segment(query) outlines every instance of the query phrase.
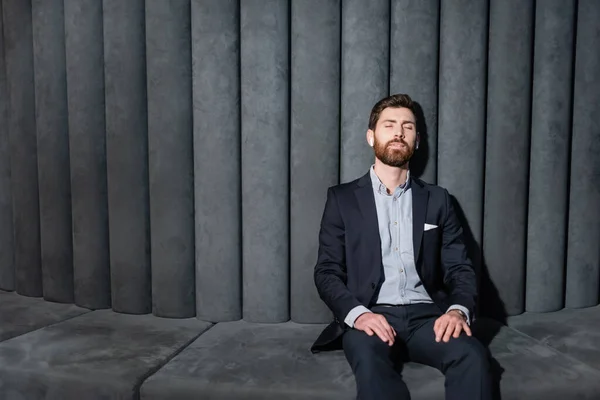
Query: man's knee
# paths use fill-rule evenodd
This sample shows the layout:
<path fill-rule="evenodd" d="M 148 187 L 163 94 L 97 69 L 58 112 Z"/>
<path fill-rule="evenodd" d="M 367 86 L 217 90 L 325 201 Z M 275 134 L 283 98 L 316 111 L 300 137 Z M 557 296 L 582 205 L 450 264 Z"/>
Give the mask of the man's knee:
<path fill-rule="evenodd" d="M 488 370 L 489 364 L 488 355 L 486 350 L 482 344 L 475 338 L 466 336 L 462 336 L 458 339 L 450 339 L 451 341 L 455 340 L 454 345 L 444 358 L 443 363 L 444 370 L 450 367 L 458 365 L 466 366 L 484 371 Z"/>
<path fill-rule="evenodd" d="M 388 344 L 375 335 L 370 336 L 363 332 L 358 330 L 349 330 L 344 334 L 343 341 L 343 349 L 348 360 L 354 369 L 359 366 L 371 369 L 377 364 L 382 362 L 389 363 L 392 349 Z"/>

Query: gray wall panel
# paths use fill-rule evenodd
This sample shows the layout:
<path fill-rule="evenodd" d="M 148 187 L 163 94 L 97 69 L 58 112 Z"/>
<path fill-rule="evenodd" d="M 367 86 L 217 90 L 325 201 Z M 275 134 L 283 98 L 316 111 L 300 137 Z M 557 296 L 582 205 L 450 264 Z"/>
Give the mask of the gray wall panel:
<path fill-rule="evenodd" d="M 4 24 L 2 16 L 2 2 L 0 2 L 0 289 L 7 290 L 15 290 L 14 254 L 12 204 L 12 200 L 10 178 L 10 153 L 8 123 L 8 110 L 9 106 L 7 90 L 4 44 Z"/>
<path fill-rule="evenodd" d="M 74 301 L 71 202 L 69 146 L 65 51 L 64 11 L 63 0 L 33 0 L 32 5 L 34 61 L 35 73 L 36 115 L 38 158 L 41 252 L 44 298 L 52 301 L 70 303 Z"/>
<path fill-rule="evenodd" d="M 365 174 L 374 160 L 373 150 L 367 143 L 365 137 L 371 110 L 375 103 L 388 95 L 389 81 L 389 14 L 390 0 L 342 0 L 341 30 L 342 41 L 341 48 L 341 83 L 340 182 L 348 182 Z"/>
<path fill-rule="evenodd" d="M 243 274 L 243 316 L 245 320 L 256 322 L 281 322 L 289 319 L 289 116 L 289 4 L 278 0 L 246 0 L 241 3 L 241 98 L 242 156 Z"/>
<path fill-rule="evenodd" d="M 291 72 L 293 77 L 291 89 L 291 157 L 290 204 L 291 224 L 290 228 L 291 260 L 291 319 L 299 323 L 331 322 L 331 313 L 319 297 L 314 284 L 314 266 L 318 249 L 318 235 L 327 188 L 338 183 L 339 178 L 340 62 L 340 2 L 336 0 L 323 1 L 317 0 L 292 2 L 292 13 Z M 321 11 L 317 14 L 313 13 L 315 8 Z"/>
<path fill-rule="evenodd" d="M 95 0 L 65 0 L 65 20 L 67 77 L 71 175 L 74 279 L 75 301 L 77 305 L 89 308 L 107 308 L 111 306 L 109 258 L 105 134 L 105 110 L 104 95 L 102 3 Z"/>
<path fill-rule="evenodd" d="M 440 73 L 439 92 L 438 175 L 438 183 L 449 191 L 456 199 L 466 219 L 465 229 L 472 236 L 470 245 L 475 246 L 481 242 L 485 125 L 486 46 L 487 42 L 487 3 L 479 0 L 463 0 L 452 2 L 442 2 L 441 13 Z M 479 258 L 478 249 L 470 248 L 472 256 Z M 469 15 L 468 20 L 463 17 Z"/>
<path fill-rule="evenodd" d="M 563 308 L 565 249 L 566 245 L 569 155 L 571 126 L 571 116 L 572 72 L 575 1 L 555 0 L 546 0 L 537 3 L 536 10 L 532 106 L 531 151 L 527 247 L 526 310 L 536 312 L 554 311 Z"/>
<path fill-rule="evenodd" d="M 420 177 L 427 182 L 435 184 L 437 180 L 438 104 L 438 55 L 440 31 L 439 13 L 440 5 L 439 0 L 391 0 L 390 61 L 390 94 L 404 93 L 409 94 L 414 101 L 418 102 L 422 110 L 418 114 L 418 129 L 421 135 L 421 144 L 411 162 L 411 173 Z"/>
<path fill-rule="evenodd" d="M 211 0 L 192 0 L 192 49 L 193 71 L 195 203 L 196 283 L 196 309 L 198 318 L 210 321 L 225 321 L 236 320 L 242 318 L 241 287 L 241 213 L 240 144 L 239 31 L 239 6 L 236 0 L 217 1 Z"/>
<path fill-rule="evenodd" d="M 327 322 L 332 315 L 318 296 L 312 280 L 326 187 L 362 176 L 375 157 L 364 139 L 372 106 L 388 94 L 407 93 L 422 107 L 416 112 L 423 141 L 411 163 L 412 174 L 446 188 L 455 196 L 469 254 L 479 274 L 479 315 L 506 320 L 506 314 L 598 305 L 600 290 L 600 191 L 596 182 L 600 174 L 599 77 L 600 1 L 592 0 L 242 0 L 0 0 L 0 288 L 86 307 L 178 318 L 195 317 L 216 322 L 243 319 L 256 322 Z"/>
<path fill-rule="evenodd" d="M 42 283 L 39 216 L 37 157 L 35 114 L 35 97 L 33 77 L 33 50 L 31 4 L 30 0 L 3 0 L 3 11 L 5 57 L 9 105 L 8 114 L 8 124 L 10 148 L 14 239 L 14 253 L 16 289 L 19 294 L 30 296 L 42 296 Z"/>
<path fill-rule="evenodd" d="M 486 156 L 485 177 L 484 254 L 492 280 L 496 284 L 509 316 L 524 311 L 525 261 L 525 246 L 526 239 L 530 128 L 532 47 L 534 1 L 510 0 L 492 0 L 490 7 L 490 24 L 488 86 Z"/>
<path fill-rule="evenodd" d="M 138 314 L 151 312 L 150 240 L 149 231 L 148 162 L 145 37 L 144 0 L 103 0 L 106 103 L 106 142 L 111 280 L 112 306 L 114 311 Z"/>
<path fill-rule="evenodd" d="M 146 15 L 149 166 L 149 186 L 150 202 L 153 310 L 155 315 L 165 317 L 190 317 L 195 315 L 194 228 L 193 138 L 192 133 L 192 86 L 190 0 L 146 0 Z"/>
<path fill-rule="evenodd" d="M 600 2 L 593 0 L 579 0 L 578 7 L 577 38 L 574 88 L 573 131 L 571 161 L 570 196 L 568 234 L 568 255 L 567 259 L 566 306 L 571 308 L 588 307 L 598 304 L 600 284 L 600 187 L 598 183 L 600 176 L 600 54 L 597 47 L 600 42 Z"/>

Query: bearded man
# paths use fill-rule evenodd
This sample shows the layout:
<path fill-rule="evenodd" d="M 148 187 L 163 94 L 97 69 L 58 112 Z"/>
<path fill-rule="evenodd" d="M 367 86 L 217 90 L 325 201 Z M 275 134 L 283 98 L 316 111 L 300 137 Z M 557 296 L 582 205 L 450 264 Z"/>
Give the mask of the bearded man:
<path fill-rule="evenodd" d="M 355 376 L 358 398 L 368 400 L 391 399 L 410 399 L 410 394 L 401 374 L 402 363 L 408 360 L 438 368 L 445 376 L 446 399 L 467 400 L 492 399 L 490 364 L 484 346 L 472 335 L 470 327 L 477 296 L 476 277 L 464 243 L 462 228 L 453 207 L 450 195 L 446 189 L 426 183 L 410 175 L 409 161 L 420 146 L 413 101 L 408 95 L 398 94 L 381 99 L 372 109 L 366 136 L 367 142 L 374 150 L 375 162 L 364 176 L 352 182 L 329 188 L 319 236 L 318 257 L 314 272 L 314 280 L 321 298 L 333 313 L 335 319 L 322 333 L 311 348 L 313 352 L 342 348 Z"/>

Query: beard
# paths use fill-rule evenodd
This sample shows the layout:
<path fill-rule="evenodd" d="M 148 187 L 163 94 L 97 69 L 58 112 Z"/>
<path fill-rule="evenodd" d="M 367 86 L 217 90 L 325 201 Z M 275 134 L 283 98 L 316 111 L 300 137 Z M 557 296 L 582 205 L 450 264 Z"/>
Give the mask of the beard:
<path fill-rule="evenodd" d="M 412 157 L 414 153 L 415 148 L 403 140 L 402 139 L 392 140 L 386 143 L 381 143 L 375 137 L 374 144 L 374 148 L 375 156 L 383 163 L 392 167 L 404 167 Z M 405 146 L 397 149 L 390 146 L 394 143 L 401 143 Z"/>

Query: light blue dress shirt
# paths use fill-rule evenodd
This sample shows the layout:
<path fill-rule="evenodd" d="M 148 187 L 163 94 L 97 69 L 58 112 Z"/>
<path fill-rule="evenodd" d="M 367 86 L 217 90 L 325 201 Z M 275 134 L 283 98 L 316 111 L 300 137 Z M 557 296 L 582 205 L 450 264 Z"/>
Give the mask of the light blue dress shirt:
<path fill-rule="evenodd" d="M 412 194 L 410 184 L 410 171 L 407 175 L 407 181 L 389 194 L 385 186 L 374 172 L 374 165 L 370 169 L 371 182 L 372 181 L 380 235 L 382 260 L 385 278 L 378 295 L 377 304 L 398 305 L 404 305 L 422 303 L 434 303 L 425 289 L 416 270 L 413 245 Z M 353 328 L 355 321 L 361 314 L 372 311 L 361 305 L 354 308 L 350 311 L 345 319 L 346 324 Z M 469 323 L 469 312 L 464 306 L 454 305 L 447 310 L 460 309 L 467 317 Z"/>

